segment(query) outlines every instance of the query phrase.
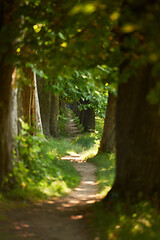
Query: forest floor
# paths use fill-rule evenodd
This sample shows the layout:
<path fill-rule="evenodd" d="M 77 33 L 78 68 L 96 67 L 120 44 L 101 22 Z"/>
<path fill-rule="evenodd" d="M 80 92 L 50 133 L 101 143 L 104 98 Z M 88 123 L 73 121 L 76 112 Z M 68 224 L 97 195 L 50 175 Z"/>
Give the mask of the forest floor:
<path fill-rule="evenodd" d="M 14 203 L 7 208 L 7 203 L 6 205 L 3 203 L 0 208 L 0 239 L 3 240 L 71 240 L 85 240 L 90 239 L 90 231 L 92 231 L 88 226 L 86 221 L 84 220 L 90 205 L 94 203 L 99 199 L 97 192 L 97 186 L 95 174 L 96 168 L 93 164 L 85 162 L 81 159 L 79 155 L 65 156 L 61 159 L 67 159 L 74 162 L 74 166 L 80 173 L 81 177 L 81 181 L 80 185 L 71 192 L 68 196 L 59 198 L 53 198 L 33 204 L 29 204 L 28 206 L 22 206 L 22 204 L 18 205 Z"/>

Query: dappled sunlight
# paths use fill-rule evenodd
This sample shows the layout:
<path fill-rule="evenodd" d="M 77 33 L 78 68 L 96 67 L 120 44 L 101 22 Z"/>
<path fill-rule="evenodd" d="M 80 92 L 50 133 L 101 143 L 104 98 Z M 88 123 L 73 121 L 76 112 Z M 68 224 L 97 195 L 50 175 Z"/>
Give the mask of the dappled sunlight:
<path fill-rule="evenodd" d="M 55 199 L 53 200 L 46 200 L 42 202 L 46 202 L 45 203 L 50 205 L 55 204 L 56 200 Z M 39 204 L 42 205 L 42 203 Z M 37 205 L 37 204 L 36 203 L 36 205 Z"/>
<path fill-rule="evenodd" d="M 62 159 L 60 160 L 69 160 L 71 162 L 83 162 L 84 161 L 83 158 L 82 159 L 80 154 L 70 154 L 72 155 L 68 155 L 60 158 Z"/>
<path fill-rule="evenodd" d="M 69 151 L 71 150 L 67 151 L 67 155 L 68 154 L 74 157 L 80 157 L 80 154 L 78 154 L 74 151 Z"/>
<path fill-rule="evenodd" d="M 98 152 L 98 148 L 99 147 L 95 146 L 94 147 L 86 151 L 82 152 L 81 157 L 85 160 L 87 160 L 89 158 L 96 156 L 96 155 Z"/>
<path fill-rule="evenodd" d="M 30 228 L 31 230 L 31 226 L 29 224 L 17 222 L 13 222 L 13 227 L 17 232 L 19 235 L 20 236 L 25 239 L 29 239 L 31 237 L 36 237 L 36 234 L 32 232 L 31 232 Z"/>
<path fill-rule="evenodd" d="M 99 189 L 99 193 L 100 197 L 105 197 L 110 190 L 112 186 L 114 180 L 115 174 L 115 154 L 99 153 L 94 157 L 90 159 L 89 158 L 89 163 L 90 162 L 94 163 L 97 167 L 97 181 Z"/>
<path fill-rule="evenodd" d="M 19 230 L 24 228 L 28 228 L 31 227 L 27 224 L 20 224 L 16 222 L 13 223 L 16 230 Z"/>
<path fill-rule="evenodd" d="M 0 55 L 1 59 L 0 122 L 0 240 L 132 240 L 160 240 L 160 177 L 159 173 L 160 163 L 160 63 L 160 43 L 159 39 L 160 11 L 160 1 L 142 1 L 138 0 L 114 1 L 97 0 L 77 1 L 45 1 L 37 0 L 11 1 L 0 0 Z"/>
<path fill-rule="evenodd" d="M 85 191 L 85 189 L 79 188 L 75 188 L 76 191 Z"/>
<path fill-rule="evenodd" d="M 13 217 L 16 221 L 12 222 L 12 228 L 21 239 L 36 239 L 39 231 L 46 237 L 44 233 L 48 231 L 48 226 L 46 221 L 55 223 L 53 227 L 62 225 L 61 223 L 63 216 L 68 213 L 66 224 L 70 218 L 70 222 L 77 222 L 84 218 L 83 214 L 76 214 L 75 211 L 79 208 L 83 209 L 87 206 L 91 206 L 100 199 L 98 192 L 98 185 L 95 174 L 96 174 L 96 167 L 91 163 L 86 162 L 87 158 L 96 155 L 98 148 L 98 142 L 95 133 L 89 133 L 72 140 L 68 138 L 55 139 L 51 139 L 47 141 L 38 142 L 37 138 L 33 138 L 31 145 L 34 154 L 38 154 L 32 157 L 36 166 L 34 166 L 33 171 L 32 190 L 29 186 L 28 170 L 26 170 L 26 179 L 23 180 L 25 186 L 23 190 L 22 196 L 27 193 L 26 199 L 34 199 L 33 197 L 35 193 L 40 197 L 41 201 L 36 202 L 32 209 L 28 209 L 23 215 L 23 219 L 18 217 L 22 214 L 17 212 Z M 18 166 L 21 167 L 22 176 L 24 176 L 24 166 Z M 31 189 L 31 194 L 26 190 Z M 65 226 L 61 226 L 63 231 Z M 23 150 L 25 153 L 25 144 Z M 41 229 L 38 228 L 40 223 Z M 53 233 L 53 229 L 49 230 Z M 60 216 L 58 220 L 56 218 Z M 80 175 L 81 177 L 81 183 L 80 180 Z"/>
<path fill-rule="evenodd" d="M 82 215 L 72 215 L 69 217 L 73 220 L 78 220 L 84 218 L 84 216 Z"/>
<path fill-rule="evenodd" d="M 95 174 L 96 168 L 93 164 L 85 162 L 80 162 L 79 159 L 79 155 L 77 156 L 78 155 L 74 156 L 67 156 L 71 159 L 69 160 L 73 159 L 75 167 L 80 174 L 82 179 L 80 185 L 77 187 L 66 197 L 57 201 L 57 209 L 63 211 L 65 207 L 66 208 L 70 208 L 79 205 L 87 205 L 92 204 L 99 200 L 99 196 L 97 192 L 98 192 L 96 179 Z"/>
<path fill-rule="evenodd" d="M 100 170 L 101 172 L 106 171 L 106 168 L 103 168 Z"/>
<path fill-rule="evenodd" d="M 93 204 L 97 201 L 94 199 L 92 200 L 90 200 L 86 201 L 86 204 Z"/>
<path fill-rule="evenodd" d="M 160 230 L 159 226 L 160 220 L 160 216 L 157 209 L 153 208 L 149 202 L 141 202 L 137 204 L 133 205 L 125 203 L 117 203 L 111 208 L 106 206 L 106 211 L 104 211 L 104 207 L 100 203 L 93 208 L 93 213 L 92 218 L 94 219 L 95 235 L 93 238 L 98 236 L 100 240 L 101 239 L 113 240 L 114 239 L 121 240 L 119 239 L 129 240 L 127 239 L 134 240 L 151 239 L 160 240 Z"/>
<path fill-rule="evenodd" d="M 83 186 L 85 184 L 86 185 L 90 185 L 94 186 L 97 185 L 97 182 L 91 181 L 82 181 Z"/>
<path fill-rule="evenodd" d="M 106 196 L 107 194 L 111 189 L 111 187 L 109 186 L 105 186 L 103 190 L 102 189 L 100 194 L 99 194 L 102 198 Z"/>

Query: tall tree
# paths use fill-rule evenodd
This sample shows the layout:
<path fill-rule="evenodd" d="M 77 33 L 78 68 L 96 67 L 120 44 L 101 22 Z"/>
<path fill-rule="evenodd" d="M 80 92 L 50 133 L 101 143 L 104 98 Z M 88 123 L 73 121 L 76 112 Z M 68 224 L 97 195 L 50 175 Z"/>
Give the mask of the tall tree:
<path fill-rule="evenodd" d="M 15 135 L 18 135 L 18 123 L 17 125 L 18 121 L 18 87 L 16 81 L 16 73 L 17 71 L 15 67 L 13 74 L 12 75 L 12 82 L 11 84 L 12 88 L 11 105 L 12 106 L 11 109 L 11 117 L 12 131 L 11 129 L 12 135 L 12 137 L 15 141 Z"/>
<path fill-rule="evenodd" d="M 21 90 L 22 111 L 22 116 L 24 119 L 24 121 L 28 122 L 29 125 L 37 127 L 37 110 L 36 97 L 35 92 L 34 73 L 31 68 L 26 67 L 22 69 L 24 70 L 24 72 L 25 80 Z"/>
<path fill-rule="evenodd" d="M 51 109 L 51 91 L 47 91 L 47 84 L 46 79 L 43 78 L 39 76 L 37 76 L 37 80 L 38 94 L 39 98 L 40 110 L 42 122 L 43 133 L 47 136 L 50 137 L 50 127 Z"/>
<path fill-rule="evenodd" d="M 41 116 L 40 109 L 39 98 L 38 91 L 37 80 L 37 76 L 35 72 L 34 73 L 34 81 L 35 95 L 35 100 L 37 112 L 37 126 L 38 128 L 41 132 L 43 135 L 43 129 Z"/>
<path fill-rule="evenodd" d="M 50 122 L 50 128 L 51 136 L 55 137 L 56 138 L 60 137 L 59 136 L 59 95 L 55 95 L 54 93 L 51 93 L 51 107 Z"/>
<path fill-rule="evenodd" d="M 0 187 L 3 182 L 6 175 L 11 171 L 12 167 L 12 140 L 11 135 L 12 137 L 11 130 L 11 88 L 12 74 L 14 67 L 12 63 L 9 60 L 10 54 L 11 56 L 13 51 L 14 33 L 13 37 L 8 30 L 11 26 L 15 6 L 13 1 L 7 2 L 9 1 L 0 1 L 0 43 L 1 47 L 0 60 L 0 112 L 0 166 Z M 16 30 L 15 33 L 16 35 Z"/>
<path fill-rule="evenodd" d="M 158 106 L 150 103 L 147 99 L 147 97 L 151 89 L 155 87 L 157 79 L 152 77 L 151 70 L 151 66 L 146 66 L 142 69 L 137 74 L 126 83 L 120 84 L 118 93 L 117 116 L 117 153 L 116 176 L 115 182 L 110 194 L 114 195 L 115 193 L 122 197 L 136 199 L 141 198 L 151 197 L 157 194 L 160 198 L 160 178 L 159 174 L 160 162 L 160 116 L 158 113 Z"/>
<path fill-rule="evenodd" d="M 80 111 L 79 112 L 80 123 L 81 123 L 84 128 L 84 132 L 88 132 L 96 130 L 95 129 L 95 111 L 93 107 L 88 107 L 87 105 L 91 102 L 87 100 L 86 101 L 82 101 L 82 100 L 80 101 L 82 105 L 85 108 Z M 86 108 L 85 106 L 86 104 Z"/>
<path fill-rule="evenodd" d="M 126 199 L 129 198 L 133 200 L 150 199 L 154 197 L 160 197 L 160 179 L 159 175 L 160 161 L 160 120 L 159 109 L 160 99 L 158 94 L 160 83 L 160 70 L 158 66 L 158 54 L 160 50 L 159 40 L 159 24 L 160 8 L 156 1 L 151 2 L 145 1 L 141 2 L 137 1 L 128 1 L 123 1 L 121 17 L 119 23 L 116 34 L 118 35 L 120 44 L 120 54 L 121 58 L 120 67 L 120 77 L 121 81 L 118 88 L 118 95 L 116 121 L 116 126 L 117 138 L 116 136 L 117 148 L 116 177 L 113 187 L 107 197 L 117 198 L 118 197 Z"/>
<path fill-rule="evenodd" d="M 104 125 L 103 134 L 101 139 L 99 151 L 102 152 L 106 152 L 111 153 L 116 151 L 116 128 L 116 114 L 117 98 L 114 94 L 110 92 L 109 94 L 107 107 L 106 109 L 106 113 Z"/>

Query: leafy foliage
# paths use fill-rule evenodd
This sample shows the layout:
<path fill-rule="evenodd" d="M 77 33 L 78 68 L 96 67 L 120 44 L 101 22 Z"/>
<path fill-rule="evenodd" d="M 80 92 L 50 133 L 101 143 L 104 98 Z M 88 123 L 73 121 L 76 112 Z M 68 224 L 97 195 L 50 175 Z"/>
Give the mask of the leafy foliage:
<path fill-rule="evenodd" d="M 91 234 L 91 238 L 96 239 L 106 240 L 106 239 L 110 240 L 114 239 L 119 240 L 125 240 L 129 239 L 134 240 L 143 240 L 141 239 L 150 240 L 158 240 L 160 236 L 159 224 L 158 223 L 160 219 L 159 208 L 156 207 L 157 202 L 155 202 L 155 205 L 151 205 L 151 203 L 147 202 L 141 202 L 137 204 L 133 204 L 129 202 L 117 202 L 113 205 L 110 205 L 110 202 L 104 206 L 104 202 L 96 203 L 90 211 L 89 216 L 87 216 L 87 220 L 92 230 Z M 99 189 L 101 196 L 105 196 L 111 188 L 115 175 L 115 154 L 99 154 L 92 158 L 88 160 L 97 165 L 97 174 Z"/>
<path fill-rule="evenodd" d="M 106 106 L 108 98 L 108 84 L 103 84 L 98 81 L 100 79 L 100 75 L 101 71 L 99 71 L 99 76 L 97 70 L 97 76 L 93 76 L 96 74 L 90 71 L 75 71 L 73 75 L 71 76 L 65 77 L 59 76 L 58 81 L 56 86 L 53 86 L 54 90 L 58 91 L 60 93 L 61 97 L 65 99 L 67 101 L 72 103 L 74 102 L 78 102 L 78 107 L 81 112 L 81 110 L 85 110 L 88 108 L 94 108 L 97 112 L 97 113 L 102 115 L 104 116 Z"/>
<path fill-rule="evenodd" d="M 34 201 L 34 200 L 42 198 L 46 198 L 52 196 L 58 196 L 66 193 L 72 188 L 76 186 L 79 182 L 79 175 L 73 167 L 72 163 L 64 160 L 60 160 L 62 156 L 75 153 L 81 153 L 81 157 L 85 159 L 94 155 L 95 155 L 98 150 L 98 148 L 103 126 L 103 119 L 98 118 L 96 121 L 96 133 L 92 133 L 79 136 L 74 140 L 70 142 L 67 138 L 55 139 L 46 140 L 39 130 L 35 130 L 35 128 L 31 127 L 21 119 L 20 120 L 22 127 L 21 133 L 16 137 L 18 150 L 15 154 L 13 164 L 13 173 L 6 178 L 7 183 L 10 179 L 14 179 L 14 185 L 5 195 L 5 197 L 16 199 L 21 199 Z"/>
<path fill-rule="evenodd" d="M 105 212 L 104 209 L 103 204 L 96 204 L 88 220 L 94 230 L 91 234 L 93 238 L 104 240 L 106 239 L 110 240 L 114 239 L 119 240 L 125 240 L 129 239 L 134 240 L 143 240 L 141 239 L 150 240 L 158 240 L 160 236 L 159 223 L 158 225 L 160 219 L 160 215 L 156 207 L 152 206 L 149 202 L 140 202 L 142 203 L 132 205 L 129 203 L 117 203 L 114 207 L 110 208 L 108 207 Z"/>
<path fill-rule="evenodd" d="M 35 134 L 35 130 L 26 123 L 21 120 L 22 128 L 21 132 L 17 138 L 18 149 L 18 153 L 15 152 L 15 159 L 13 163 L 13 176 L 11 173 L 9 177 L 14 177 L 16 183 L 12 191 L 8 192 L 7 196 L 16 197 L 27 198 L 31 199 L 37 197 L 41 197 L 54 196 L 65 193 L 71 188 L 75 186 L 79 183 L 78 173 L 74 169 L 71 163 L 67 161 L 61 161 L 60 157 L 66 153 L 65 150 L 67 151 L 67 146 L 65 149 L 63 142 L 54 142 L 45 140 L 43 135 L 37 130 L 36 135 L 33 135 L 33 130 Z"/>
<path fill-rule="evenodd" d="M 115 154 L 99 153 L 96 156 L 90 159 L 89 158 L 89 163 L 90 162 L 94 163 L 97 167 L 97 180 L 99 187 L 99 191 L 102 196 L 105 196 L 111 188 L 115 177 Z"/>
<path fill-rule="evenodd" d="M 153 66 L 152 70 L 154 75 L 158 75 L 159 71 L 159 53 L 160 49 L 159 42 L 159 2 L 150 3 L 146 0 L 141 3 L 138 0 L 134 1 L 107 1 L 101 0 L 92 2 L 81 0 L 77 2 L 73 0 L 68 2 L 49 1 L 39 0 L 33 2 L 32 0 L 22 1 L 16 0 L 15 6 L 10 24 L 4 24 L 1 31 L 2 39 L 2 51 L 1 58 L 7 50 L 9 43 L 14 43 L 14 49 L 13 54 L 8 56 L 13 63 L 19 66 L 30 64 L 40 73 L 44 73 L 48 80 L 52 83 L 54 77 L 57 81 L 57 76 L 69 71 L 71 76 L 74 70 L 83 70 L 94 69 L 98 66 L 106 65 L 109 69 L 121 68 L 121 72 L 117 79 L 121 81 L 126 81 L 130 75 L 135 74 L 135 70 L 144 64 L 148 64 Z M 111 82 L 115 81 L 115 76 L 111 74 Z M 7 9 L 8 3 L 5 3 Z"/>

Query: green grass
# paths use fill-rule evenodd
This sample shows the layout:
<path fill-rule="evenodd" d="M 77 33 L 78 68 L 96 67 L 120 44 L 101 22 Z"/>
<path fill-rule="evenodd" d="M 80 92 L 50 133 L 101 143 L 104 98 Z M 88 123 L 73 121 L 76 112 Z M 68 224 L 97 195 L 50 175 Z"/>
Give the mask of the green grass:
<path fill-rule="evenodd" d="M 84 134 L 78 136 L 73 142 L 74 144 L 78 144 L 82 149 L 80 153 L 81 153 L 81 157 L 85 160 L 87 160 L 89 158 L 93 157 L 97 154 L 103 130 L 104 119 L 99 117 L 96 117 L 95 122 L 95 132 L 86 133 L 82 133 Z"/>
<path fill-rule="evenodd" d="M 133 205 L 126 203 L 118 203 L 111 207 L 102 205 L 102 203 L 97 203 L 92 210 L 90 214 L 89 219 L 90 229 L 94 229 L 91 234 L 91 239 L 104 240 L 160 240 L 160 214 L 159 210 L 155 208 L 148 202 L 143 202 Z"/>
<path fill-rule="evenodd" d="M 111 206 L 109 203 L 100 202 L 95 204 L 90 210 L 87 220 L 89 225 L 92 230 L 90 233 L 91 239 L 96 240 L 160 240 L 160 212 L 158 208 L 153 206 L 148 202 L 142 202 L 133 205 L 129 202 L 118 202 Z M 90 159 L 87 161 L 94 163 L 97 167 L 97 177 L 99 186 L 99 190 L 100 194 L 104 197 L 110 189 L 113 183 L 115 175 L 115 154 L 109 154 L 101 153 Z"/>
<path fill-rule="evenodd" d="M 74 168 L 72 163 L 68 161 L 61 160 L 61 157 L 68 154 L 69 152 L 73 150 L 77 152 L 81 151 L 81 147 L 77 145 L 73 147 L 68 139 L 56 139 L 44 140 L 44 138 L 38 131 L 36 136 L 30 134 L 27 130 L 28 126 L 26 125 L 26 129 L 24 129 L 17 139 L 19 148 L 18 156 L 15 152 L 15 159 L 13 163 L 13 172 L 6 180 L 6 184 L 12 182 L 11 188 L 8 188 L 2 196 L 9 199 L 19 199 L 27 201 L 35 201 L 41 199 L 63 195 L 69 192 L 70 190 L 78 185 L 80 181 L 80 177 L 78 172 Z"/>
<path fill-rule="evenodd" d="M 6 184 L 10 182 L 10 178 L 12 183 L 11 187 L 2 195 L 1 200 L 5 197 L 5 198 L 9 199 L 29 201 L 36 201 L 40 199 L 45 199 L 50 197 L 59 196 L 63 195 L 71 191 L 71 189 L 77 186 L 80 181 L 80 177 L 78 172 L 74 168 L 72 163 L 68 161 L 61 160 L 61 157 L 66 155 L 73 154 L 80 154 L 83 159 L 87 159 L 88 157 L 92 157 L 96 154 L 98 149 L 103 126 L 103 119 L 99 118 L 96 118 L 96 129 L 95 133 L 89 133 L 81 134 L 75 139 L 71 141 L 66 137 L 62 136 L 62 137 L 58 139 L 54 139 L 44 140 L 44 135 L 43 137 L 39 131 L 35 136 L 31 133 L 36 129 L 31 129 L 27 124 L 21 121 L 22 127 L 22 131 L 17 138 L 18 145 L 19 151 L 18 156 L 15 151 L 14 169 L 12 174 L 6 179 Z"/>
<path fill-rule="evenodd" d="M 97 169 L 97 180 L 99 188 L 99 193 L 101 196 L 105 196 L 111 188 L 112 185 L 114 180 L 115 174 L 115 154 L 99 153 L 94 157 L 90 159 L 88 159 L 88 162 L 94 163 L 96 165 Z"/>
<path fill-rule="evenodd" d="M 69 138 L 63 137 L 59 138 L 61 139 L 53 139 L 49 140 L 49 145 L 48 142 L 44 143 L 44 145 L 47 150 L 49 155 L 53 155 L 57 157 L 59 159 L 63 156 L 69 154 L 71 153 L 69 152 L 79 153 L 83 151 L 83 149 L 80 145 L 75 143 L 75 141 L 71 141 L 67 139 Z"/>
<path fill-rule="evenodd" d="M 99 139 L 100 138 L 101 138 L 103 132 L 104 120 L 103 118 L 97 117 L 96 117 L 95 121 L 96 119 L 95 124 L 96 133 Z"/>
<path fill-rule="evenodd" d="M 50 197 L 55 197 L 59 196 L 64 195 L 70 192 L 71 189 L 77 186 L 80 182 L 80 177 L 78 172 L 76 171 L 71 162 L 58 159 L 54 158 L 52 160 L 49 156 L 49 158 L 43 159 L 43 164 L 47 164 L 47 168 L 46 168 L 43 173 L 43 177 L 39 177 L 37 172 L 38 172 L 36 168 L 35 167 L 34 174 L 29 172 L 25 173 L 26 169 L 24 165 L 22 170 L 18 166 L 15 167 L 19 175 L 15 174 L 16 179 L 17 181 L 14 187 L 7 192 L 5 193 L 5 197 L 12 200 L 16 200 L 35 201 L 42 199 L 46 199 Z M 44 165 L 43 166 L 44 169 Z"/>

